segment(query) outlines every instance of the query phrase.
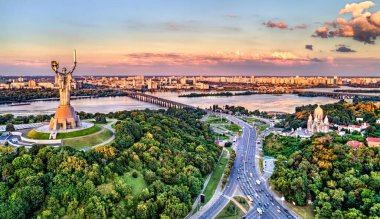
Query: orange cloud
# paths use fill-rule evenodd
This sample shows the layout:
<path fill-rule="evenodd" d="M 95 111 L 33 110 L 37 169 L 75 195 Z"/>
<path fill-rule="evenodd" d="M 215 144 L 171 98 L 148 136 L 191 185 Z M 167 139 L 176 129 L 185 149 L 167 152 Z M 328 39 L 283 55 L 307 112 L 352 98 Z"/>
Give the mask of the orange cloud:
<path fill-rule="evenodd" d="M 11 64 L 18 66 L 22 66 L 35 67 L 39 67 L 47 65 L 49 65 L 50 62 L 49 61 L 39 60 L 34 60 L 30 59 L 32 60 L 22 59 L 17 59 L 10 63 Z"/>
<path fill-rule="evenodd" d="M 353 13 L 352 14 L 353 17 L 364 16 L 369 16 L 370 14 L 369 12 L 365 12 L 363 15 L 363 12 L 371 7 L 376 6 L 374 5 L 376 4 L 371 1 L 363 1 L 365 2 L 358 3 L 346 4 L 345 8 L 340 10 L 339 14 Z"/>
<path fill-rule="evenodd" d="M 351 13 L 352 15 L 351 19 L 347 20 L 343 18 L 339 18 L 332 22 L 325 22 L 326 26 L 316 29 L 313 35 L 315 37 L 327 38 L 336 37 L 351 37 L 355 40 L 366 43 L 370 44 L 374 44 L 376 39 L 380 36 L 380 11 L 373 13 L 366 10 L 375 5 L 373 2 L 369 1 L 359 3 L 347 4 L 344 9 L 342 9 L 338 14 L 344 14 Z"/>
<path fill-rule="evenodd" d="M 214 65 L 232 63 L 248 63 L 252 62 L 261 63 L 265 63 L 277 65 L 287 65 L 300 64 L 305 65 L 314 63 L 323 62 L 324 60 L 316 58 L 298 56 L 288 51 L 276 51 L 270 54 L 262 54 L 246 53 L 239 51 L 234 52 L 218 52 L 214 54 L 206 55 L 185 54 L 175 53 L 134 53 L 126 54 L 118 63 L 121 64 L 148 66 L 156 65 L 179 66 L 195 66 Z"/>

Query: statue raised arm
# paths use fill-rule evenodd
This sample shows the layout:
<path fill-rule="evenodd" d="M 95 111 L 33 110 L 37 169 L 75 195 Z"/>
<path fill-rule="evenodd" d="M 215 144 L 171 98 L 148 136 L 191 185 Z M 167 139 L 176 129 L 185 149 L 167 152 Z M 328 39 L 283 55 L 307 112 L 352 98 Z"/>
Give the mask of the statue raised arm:
<path fill-rule="evenodd" d="M 74 65 L 73 65 L 71 70 L 66 73 L 71 75 L 75 69 L 76 67 L 76 60 L 74 63 Z"/>
<path fill-rule="evenodd" d="M 75 49 L 73 54 L 74 60 L 74 64 L 71 70 L 67 72 L 69 73 L 67 74 L 70 74 L 71 75 L 75 69 L 76 67 L 77 62 L 76 61 L 76 51 Z"/>
<path fill-rule="evenodd" d="M 59 71 L 59 64 L 56 60 L 51 62 L 51 66 L 53 70 L 56 74 L 56 76 L 58 80 L 60 91 L 60 99 L 61 105 L 69 105 L 70 103 L 70 94 L 72 79 L 72 74 L 75 69 L 76 65 L 76 53 L 74 49 L 74 64 L 71 70 L 67 71 L 66 67 L 62 67 L 62 72 Z"/>

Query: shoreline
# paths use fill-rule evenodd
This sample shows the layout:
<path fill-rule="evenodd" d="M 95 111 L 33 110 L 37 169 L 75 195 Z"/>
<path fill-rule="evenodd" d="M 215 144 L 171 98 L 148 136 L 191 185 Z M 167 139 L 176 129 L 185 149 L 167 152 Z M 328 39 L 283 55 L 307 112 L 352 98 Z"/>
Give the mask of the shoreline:
<path fill-rule="evenodd" d="M 30 103 L 44 101 L 58 101 L 61 99 L 58 97 L 55 97 L 51 98 L 43 98 L 31 99 L 20 101 L 4 101 L 0 102 L 0 106 L 1 105 L 16 103 Z M 126 95 L 115 95 L 113 96 L 104 96 L 100 97 L 92 96 L 73 96 L 70 98 L 71 100 L 82 99 L 102 98 L 105 97 L 121 97 Z"/>

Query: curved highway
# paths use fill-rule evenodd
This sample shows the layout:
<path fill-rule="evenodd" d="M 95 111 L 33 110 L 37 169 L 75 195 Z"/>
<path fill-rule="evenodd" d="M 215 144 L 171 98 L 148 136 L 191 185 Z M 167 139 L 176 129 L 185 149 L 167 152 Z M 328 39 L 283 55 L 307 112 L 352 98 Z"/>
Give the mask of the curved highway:
<path fill-rule="evenodd" d="M 266 187 L 264 180 L 260 177 L 258 165 L 255 161 L 257 134 L 256 129 L 250 125 L 232 116 L 222 114 L 222 116 L 228 119 L 234 123 L 242 127 L 243 133 L 241 137 L 239 137 L 236 153 L 236 159 L 226 186 L 222 194 L 218 197 L 216 201 L 210 205 L 206 205 L 207 209 L 203 209 L 199 218 L 204 219 L 215 218 L 223 209 L 234 195 L 239 185 L 246 198 L 248 194 L 253 201 L 250 209 L 245 218 L 260 218 L 277 219 L 294 218 L 291 214 L 276 201 Z M 258 208 L 259 208 L 264 212 L 259 216 Z"/>

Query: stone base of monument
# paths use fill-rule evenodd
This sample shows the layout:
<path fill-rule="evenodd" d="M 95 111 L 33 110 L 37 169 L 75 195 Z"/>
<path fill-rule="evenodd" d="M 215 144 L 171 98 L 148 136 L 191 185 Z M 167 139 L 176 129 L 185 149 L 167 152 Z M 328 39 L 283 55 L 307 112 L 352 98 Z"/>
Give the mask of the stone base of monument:
<path fill-rule="evenodd" d="M 71 132 L 78 131 L 90 128 L 94 126 L 94 123 L 88 122 L 81 122 L 81 125 L 82 126 L 71 129 L 52 130 L 50 129 L 50 125 L 45 125 L 34 129 L 38 132 L 47 133 L 66 133 Z"/>
<path fill-rule="evenodd" d="M 56 131 L 63 130 L 74 129 L 82 126 L 79 116 L 75 114 L 75 112 L 74 108 L 70 105 L 60 105 L 57 109 L 55 115 L 51 120 L 49 125 L 49 129 Z"/>

